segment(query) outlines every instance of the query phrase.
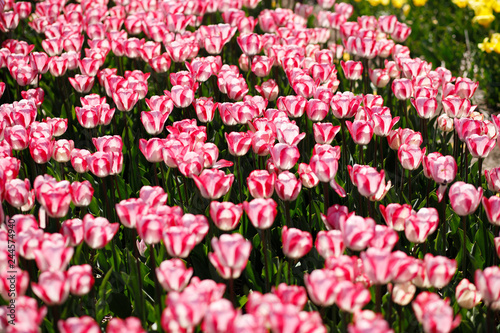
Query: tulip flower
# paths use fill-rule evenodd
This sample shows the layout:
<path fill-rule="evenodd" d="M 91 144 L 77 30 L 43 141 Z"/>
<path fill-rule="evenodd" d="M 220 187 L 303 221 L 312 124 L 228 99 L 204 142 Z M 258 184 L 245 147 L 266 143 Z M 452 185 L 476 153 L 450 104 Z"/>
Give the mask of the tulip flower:
<path fill-rule="evenodd" d="M 496 196 L 491 196 L 490 198 L 482 197 L 482 201 L 485 212 L 489 222 L 494 225 L 499 226 L 500 224 L 500 197 Z"/>
<path fill-rule="evenodd" d="M 57 324 L 58 329 L 61 333 L 84 332 L 96 332 L 100 331 L 99 325 L 92 317 L 88 316 L 83 316 L 81 317 L 70 317 L 64 320 L 59 320 Z"/>
<path fill-rule="evenodd" d="M 437 210 L 434 208 L 422 208 L 416 213 L 412 213 L 409 218 L 405 222 L 405 234 L 408 240 L 415 243 L 424 243 L 428 236 L 436 231 L 439 221 L 439 216 Z"/>
<path fill-rule="evenodd" d="M 239 277 L 247 264 L 252 246 L 250 242 L 242 237 L 240 234 L 223 234 L 218 239 L 214 237 L 211 242 L 214 252 L 209 254 L 210 261 L 224 279 L 234 279 Z"/>
<path fill-rule="evenodd" d="M 249 202 L 244 201 L 243 207 L 249 218 L 254 227 L 258 229 L 267 229 L 271 227 L 277 214 L 277 203 L 272 199 L 257 198 Z"/>
<path fill-rule="evenodd" d="M 360 251 L 366 248 L 369 241 L 373 238 L 375 231 L 375 222 L 371 217 L 365 218 L 355 215 L 350 215 L 345 221 L 342 228 L 343 228 L 344 244 L 349 248 L 355 251 Z"/>
<path fill-rule="evenodd" d="M 487 180 L 488 188 L 492 191 L 499 193 L 500 191 L 500 167 L 496 168 L 494 168 L 490 170 L 485 170 L 484 172 L 486 180 Z"/>
<path fill-rule="evenodd" d="M 389 190 L 391 186 L 391 182 L 385 183 L 385 172 L 383 169 L 380 173 L 374 168 L 367 166 L 355 164 L 354 166 L 348 166 L 349 173 L 352 183 L 357 187 L 360 194 L 368 198 L 372 201 L 378 201 L 382 199 Z"/>
<path fill-rule="evenodd" d="M 481 188 L 476 189 L 473 185 L 462 182 L 456 182 L 450 187 L 449 194 L 450 201 L 453 209 L 459 216 L 466 216 L 472 214 L 478 207 L 481 201 L 483 193 L 483 189 Z"/>
<path fill-rule="evenodd" d="M 69 295 L 70 289 L 70 285 L 67 272 L 53 271 L 45 271 L 47 272 L 42 272 L 38 278 L 38 283 L 32 282 L 32 289 L 35 295 L 39 297 L 45 304 L 50 305 L 58 305 L 64 303 Z"/>
<path fill-rule="evenodd" d="M 294 228 L 289 228 L 285 225 L 282 230 L 282 234 L 283 252 L 287 258 L 298 259 L 302 257 L 310 251 L 312 247 L 312 237 L 310 233 Z"/>
<path fill-rule="evenodd" d="M 255 198 L 267 198 L 271 197 L 274 191 L 275 184 L 276 178 L 276 174 L 274 173 L 270 174 L 267 170 L 253 170 L 247 178 L 247 185 L 251 196 Z"/>
<path fill-rule="evenodd" d="M 344 73 L 345 78 L 352 81 L 361 79 L 362 77 L 363 67 L 362 62 L 358 61 L 358 62 L 351 60 L 349 60 L 345 62 L 341 59 L 341 66 Z"/>
<path fill-rule="evenodd" d="M 355 313 L 369 303 L 371 299 L 371 295 L 368 289 L 367 289 L 360 283 L 355 284 L 350 281 L 341 281 L 337 286 L 338 292 L 336 296 L 336 303 L 342 311 L 346 311 L 351 313 Z"/>
<path fill-rule="evenodd" d="M 332 257 L 339 257 L 344 253 L 345 249 L 342 232 L 339 230 L 331 230 L 327 231 L 320 231 L 316 238 L 315 246 L 319 254 L 325 259 Z"/>
<path fill-rule="evenodd" d="M 317 269 L 308 274 L 306 273 L 304 277 L 304 282 L 308 293 L 310 298 L 313 303 L 319 306 L 330 306 L 334 304 L 337 296 L 338 290 L 337 286 L 338 286 L 339 281 L 334 271 L 327 269 Z"/>
<path fill-rule="evenodd" d="M 196 185 L 200 191 L 202 196 L 207 199 L 212 200 L 217 200 L 228 192 L 234 180 L 234 174 L 226 175 L 223 171 L 215 169 L 206 169 L 198 176 L 193 174 L 193 179 Z"/>
<path fill-rule="evenodd" d="M 410 216 L 412 210 L 410 205 L 406 204 L 401 205 L 396 203 L 391 203 L 385 207 L 382 205 L 379 206 L 382 215 L 387 225 L 397 231 L 401 231 L 404 230 L 406 218 L 407 220 Z"/>
<path fill-rule="evenodd" d="M 466 143 L 469 151 L 475 159 L 476 158 L 483 159 L 487 157 L 496 145 L 496 139 L 490 139 L 488 135 L 472 134 L 464 139 Z"/>
<path fill-rule="evenodd" d="M 94 249 L 104 248 L 114 236 L 118 230 L 120 224 L 116 223 L 110 223 L 106 218 L 100 217 L 95 217 L 90 214 L 85 214 L 83 221 L 83 225 L 84 239 L 88 246 Z"/>
<path fill-rule="evenodd" d="M 234 204 L 230 202 L 222 202 L 212 201 L 210 205 L 210 215 L 214 223 L 220 230 L 229 231 L 235 229 L 243 213 L 243 204 Z"/>
<path fill-rule="evenodd" d="M 282 170 L 289 170 L 294 167 L 300 157 L 300 153 L 297 147 L 282 143 L 277 143 L 270 149 L 271 157 L 275 165 Z"/>
<path fill-rule="evenodd" d="M 61 228 L 60 233 L 65 236 L 68 242 L 68 246 L 74 247 L 81 244 L 83 240 L 83 220 L 76 218 L 74 219 L 66 220 L 61 224 Z"/>
<path fill-rule="evenodd" d="M 458 304 L 463 308 L 467 309 L 471 309 L 478 305 L 481 300 L 481 295 L 478 291 L 475 285 L 468 280 L 463 278 L 457 286 L 455 290 L 455 294 Z"/>
<path fill-rule="evenodd" d="M 70 294 L 77 296 L 82 296 L 88 294 L 92 288 L 94 284 L 94 277 L 92 272 L 92 268 L 88 263 L 83 265 L 79 265 L 71 266 L 68 270 L 68 276 L 70 287 Z"/>
<path fill-rule="evenodd" d="M 457 264 L 455 260 L 446 258 L 447 257 L 439 256 L 434 257 L 433 255 L 428 253 L 424 258 L 424 262 L 427 276 L 431 285 L 436 288 L 440 289 L 447 285 L 451 280 L 457 268 Z"/>
<path fill-rule="evenodd" d="M 295 175 L 287 171 L 283 171 L 285 172 L 280 173 L 277 178 L 275 184 L 275 190 L 281 200 L 286 201 L 294 201 L 297 197 L 300 192 L 302 185 L 301 181 L 296 178 Z"/>
<path fill-rule="evenodd" d="M 164 260 L 157 269 L 156 267 L 156 275 L 159 282 L 162 286 L 167 292 L 172 291 L 182 291 L 187 285 L 193 273 L 193 268 L 186 268 L 185 264 L 179 259 Z"/>
<path fill-rule="evenodd" d="M 146 333 L 142 326 L 140 319 L 135 317 L 129 317 L 125 319 L 117 318 L 115 317 L 110 320 L 106 328 L 106 333 L 119 333 L 123 332 L 138 333 Z"/>

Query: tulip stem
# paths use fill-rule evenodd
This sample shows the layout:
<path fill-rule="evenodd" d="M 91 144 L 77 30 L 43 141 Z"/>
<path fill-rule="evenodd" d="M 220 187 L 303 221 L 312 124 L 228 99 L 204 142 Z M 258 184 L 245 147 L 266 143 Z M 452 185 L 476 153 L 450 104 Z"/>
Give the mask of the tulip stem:
<path fill-rule="evenodd" d="M 285 210 L 285 214 L 286 218 L 285 225 L 288 227 L 292 227 L 291 223 L 290 212 L 290 202 L 286 200 L 284 202 Z"/>
<path fill-rule="evenodd" d="M 106 203 L 106 214 L 105 214 L 107 218 L 110 218 L 111 209 L 110 207 L 110 203 L 108 197 L 106 183 L 106 179 L 104 178 L 100 178 L 102 186 L 102 190 L 104 194 L 104 199 Z"/>
<path fill-rule="evenodd" d="M 53 327 L 55 332 L 59 332 L 58 325 L 58 321 L 60 320 L 60 316 L 59 305 L 55 305 L 51 307 L 51 309 L 53 320 Z"/>
<path fill-rule="evenodd" d="M 239 202 L 243 202 L 242 187 L 243 177 L 241 171 L 241 163 L 240 156 L 237 156 L 236 160 L 238 172 L 238 180 L 239 198 Z"/>
<path fill-rule="evenodd" d="M 412 205 L 411 200 L 411 190 L 412 174 L 412 170 L 408 170 L 408 201 L 410 205 Z"/>
<path fill-rule="evenodd" d="M 288 285 L 290 285 L 292 284 L 293 274 L 293 270 L 292 259 L 290 258 L 288 258 L 288 275 L 287 279 Z"/>
<path fill-rule="evenodd" d="M 230 295 L 231 302 L 236 309 L 237 305 L 235 297 L 234 285 L 233 270 L 234 269 L 230 268 L 230 273 L 231 275 L 229 279 L 229 283 Z"/>
<path fill-rule="evenodd" d="M 375 284 L 376 300 L 376 310 L 374 310 L 378 313 L 381 313 L 382 294 L 382 292 L 381 285 L 377 284 L 376 286 Z"/>
<path fill-rule="evenodd" d="M 344 176 L 345 177 L 346 177 L 347 169 L 347 157 L 345 133 L 346 130 L 345 119 L 340 119 L 341 124 L 342 140 L 342 149 L 341 153 L 342 163 L 342 168 Z"/>
<path fill-rule="evenodd" d="M 329 206 L 329 184 L 325 182 L 326 183 L 323 183 L 324 201 L 324 213 L 326 216 Z"/>
<path fill-rule="evenodd" d="M 177 168 L 175 170 L 175 182 L 177 189 L 178 196 L 181 203 L 181 205 L 183 209 L 184 212 L 185 210 L 185 208 L 183 199 L 182 194 L 180 190 L 180 186 L 178 176 L 179 178 L 179 172 Z"/>
<path fill-rule="evenodd" d="M 482 187 L 482 172 L 483 158 L 478 158 L 478 170 L 479 175 L 477 185 L 477 187 Z"/>
<path fill-rule="evenodd" d="M 151 244 L 150 249 L 151 274 L 155 285 L 155 306 L 154 306 L 156 314 L 157 325 L 160 325 L 161 319 L 161 290 L 159 282 L 156 275 L 156 252 L 154 244 Z"/>
<path fill-rule="evenodd" d="M 269 266 L 267 252 L 267 238 L 268 240 L 267 233 L 267 229 L 263 229 L 265 230 L 262 230 L 262 242 L 265 268 L 265 284 L 266 288 L 265 293 L 269 292 L 270 288 L 269 271 Z"/>
<path fill-rule="evenodd" d="M 156 187 L 157 186 L 159 186 L 159 181 L 157 167 L 156 162 L 153 162 L 153 170 L 155 182 Z"/>
<path fill-rule="evenodd" d="M 466 268 L 467 270 L 466 261 L 466 257 L 467 249 L 466 245 L 467 223 L 467 216 L 462 216 L 463 232 L 463 246 L 462 244 L 463 250 L 462 267 L 463 273 L 463 277 L 466 278 Z"/>

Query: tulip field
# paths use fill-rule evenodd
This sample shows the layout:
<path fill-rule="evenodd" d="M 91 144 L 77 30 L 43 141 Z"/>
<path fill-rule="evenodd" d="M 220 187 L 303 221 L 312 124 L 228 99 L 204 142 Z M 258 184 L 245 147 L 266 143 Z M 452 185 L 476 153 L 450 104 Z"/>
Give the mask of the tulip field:
<path fill-rule="evenodd" d="M 500 332 L 500 161 L 487 158 L 500 153 L 500 116 L 492 112 L 498 105 L 495 77 L 500 76 L 495 15 L 500 6 L 489 2 L 417 0 L 370 1 L 216 0 L 46 0 L 33 2 L 0 0 L 0 333 L 60 332 L 64 333 L 135 332 L 283 333 Z"/>

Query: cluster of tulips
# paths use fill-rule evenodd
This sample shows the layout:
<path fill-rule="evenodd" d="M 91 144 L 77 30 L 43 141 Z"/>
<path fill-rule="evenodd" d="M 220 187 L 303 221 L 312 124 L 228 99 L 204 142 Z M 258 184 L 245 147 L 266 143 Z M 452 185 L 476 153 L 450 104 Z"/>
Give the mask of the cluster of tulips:
<path fill-rule="evenodd" d="M 418 330 L 443 333 L 456 329 L 497 331 L 500 305 L 500 232 L 500 167 L 483 171 L 483 162 L 500 141 L 500 116 L 484 116 L 472 102 L 478 84 L 411 55 L 404 43 L 412 29 L 394 16 L 354 16 L 352 4 L 322 0 L 317 5 L 297 3 L 292 11 L 256 0 L 115 1 L 113 7 L 105 0 L 84 0 L 74 3 L 52 0 L 31 3 L 0 0 L 0 28 L 3 32 L 0 53 L 0 221 L 0 332 L 137 332 L 156 331 L 177 332 L 406 332 Z"/>

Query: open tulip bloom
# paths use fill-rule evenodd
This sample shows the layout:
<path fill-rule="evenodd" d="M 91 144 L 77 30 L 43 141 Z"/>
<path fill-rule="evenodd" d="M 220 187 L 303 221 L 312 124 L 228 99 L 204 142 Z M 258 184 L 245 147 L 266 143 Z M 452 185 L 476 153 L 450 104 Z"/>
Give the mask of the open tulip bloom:
<path fill-rule="evenodd" d="M 429 37 L 429 31 L 443 31 L 442 22 L 474 32 L 473 22 L 491 28 L 498 8 L 493 1 L 475 5 L 454 0 L 452 5 L 471 7 L 476 15 L 471 22 L 458 22 L 447 3 L 413 0 L 413 5 L 397 1 L 381 8 L 376 0 L 354 4 L 332 0 L 298 1 L 291 8 L 270 0 L 144 1 L 15 1 L 0 1 L 0 111 L 0 298 L 0 331 L 11 332 L 222 332 L 407 332 L 496 331 L 500 304 L 500 169 L 497 159 L 500 140 L 500 116 L 481 112 L 498 91 L 489 81 L 499 73 L 493 53 L 500 53 L 497 33 L 471 42 L 485 52 L 471 52 L 478 80 L 456 77 L 464 47 L 452 32 Z M 404 15 L 387 15 L 402 10 Z"/>

